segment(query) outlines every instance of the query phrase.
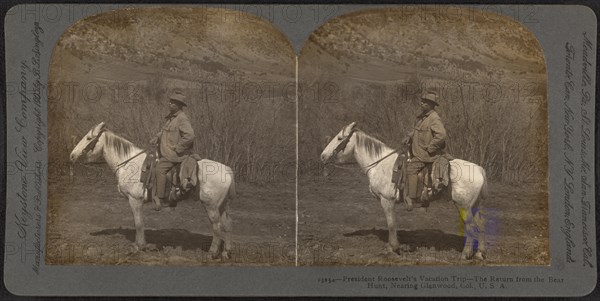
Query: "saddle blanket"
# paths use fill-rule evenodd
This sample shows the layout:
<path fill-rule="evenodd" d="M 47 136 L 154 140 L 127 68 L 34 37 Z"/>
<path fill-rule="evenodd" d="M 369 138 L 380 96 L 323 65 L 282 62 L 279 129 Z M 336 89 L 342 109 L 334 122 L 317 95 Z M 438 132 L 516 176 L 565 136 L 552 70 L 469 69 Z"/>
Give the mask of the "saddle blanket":
<path fill-rule="evenodd" d="M 447 187 L 450 182 L 450 162 L 455 158 L 451 155 L 446 153 L 440 156 L 429 166 L 426 165 L 424 172 L 431 175 L 431 179 L 424 178 L 425 183 L 432 183 L 433 188 L 438 192 L 445 187 Z M 405 168 L 406 164 L 406 155 L 403 154 L 398 156 L 393 168 L 392 182 L 396 184 L 396 187 L 403 190 L 406 178 L 406 172 Z M 431 171 L 427 169 L 431 167 Z"/>
<path fill-rule="evenodd" d="M 167 178 L 172 179 L 166 183 L 170 187 L 166 190 L 171 190 L 171 187 L 181 187 L 186 191 L 198 184 L 198 166 L 197 162 L 203 159 L 197 154 L 193 154 L 186 157 L 179 165 L 174 168 L 167 174 Z M 146 200 L 151 200 L 154 186 L 156 185 L 155 168 L 157 158 L 154 152 L 148 152 L 145 160 L 142 166 L 140 180 L 144 185 L 144 189 L 146 189 Z"/>

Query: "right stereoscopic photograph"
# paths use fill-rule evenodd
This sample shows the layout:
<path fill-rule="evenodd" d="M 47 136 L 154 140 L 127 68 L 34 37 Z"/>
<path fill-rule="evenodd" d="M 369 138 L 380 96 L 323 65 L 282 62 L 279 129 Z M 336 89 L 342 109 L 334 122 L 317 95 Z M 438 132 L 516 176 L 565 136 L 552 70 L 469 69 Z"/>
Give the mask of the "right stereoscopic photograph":
<path fill-rule="evenodd" d="M 332 19 L 313 32 L 303 46 L 299 59 L 298 140 L 298 262 L 304 266 L 334 265 L 550 265 L 548 217 L 547 166 L 548 157 L 547 76 L 543 52 L 536 38 L 526 27 L 510 18 L 482 10 L 467 8 L 428 9 L 421 7 L 359 11 Z"/>

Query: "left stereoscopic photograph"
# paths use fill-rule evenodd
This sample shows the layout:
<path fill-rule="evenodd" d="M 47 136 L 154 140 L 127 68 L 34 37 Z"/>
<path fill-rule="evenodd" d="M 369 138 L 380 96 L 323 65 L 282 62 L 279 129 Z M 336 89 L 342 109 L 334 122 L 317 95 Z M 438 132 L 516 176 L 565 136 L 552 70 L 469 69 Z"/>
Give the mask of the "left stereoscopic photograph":
<path fill-rule="evenodd" d="M 49 70 L 48 155 L 50 164 L 48 182 L 47 234 L 45 260 L 48 265 L 197 265 L 278 266 L 293 265 L 295 258 L 295 93 L 295 54 L 287 39 L 268 21 L 252 15 L 218 8 L 149 7 L 117 10 L 89 17 L 76 22 L 65 31 L 53 49 Z"/>

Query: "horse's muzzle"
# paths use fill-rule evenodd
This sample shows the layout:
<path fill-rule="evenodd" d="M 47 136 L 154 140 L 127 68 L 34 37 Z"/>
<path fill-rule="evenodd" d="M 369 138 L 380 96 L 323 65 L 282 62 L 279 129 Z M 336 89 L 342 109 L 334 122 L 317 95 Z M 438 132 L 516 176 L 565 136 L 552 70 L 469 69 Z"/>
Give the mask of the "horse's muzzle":
<path fill-rule="evenodd" d="M 75 163 L 79 157 L 80 156 L 75 155 L 77 154 L 71 153 L 69 158 L 70 158 L 71 163 Z"/>

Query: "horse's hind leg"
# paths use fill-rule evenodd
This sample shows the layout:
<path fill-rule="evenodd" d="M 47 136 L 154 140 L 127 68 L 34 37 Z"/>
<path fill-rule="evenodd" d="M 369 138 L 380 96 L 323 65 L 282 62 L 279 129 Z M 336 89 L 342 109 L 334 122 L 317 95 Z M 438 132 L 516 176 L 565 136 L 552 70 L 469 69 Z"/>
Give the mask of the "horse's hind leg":
<path fill-rule="evenodd" d="M 478 248 L 476 253 L 475 254 L 475 258 L 479 259 L 480 260 L 484 260 L 485 258 L 486 249 L 485 240 L 485 221 L 481 213 L 481 210 L 477 210 L 474 216 L 474 221 L 477 228 L 478 238 Z"/>
<path fill-rule="evenodd" d="M 228 211 L 228 205 L 224 203 L 223 210 L 221 213 L 220 219 L 221 233 L 223 236 L 224 244 L 224 248 L 222 254 L 222 258 L 227 259 L 229 258 L 229 253 L 232 248 L 231 234 L 232 228 L 232 222 L 229 216 Z"/>
<path fill-rule="evenodd" d="M 461 256 L 461 260 L 467 260 L 473 258 L 473 236 L 475 230 L 473 226 L 473 216 L 471 208 L 459 208 L 460 215 L 464 224 L 464 228 L 465 244 Z"/>
<path fill-rule="evenodd" d="M 219 256 L 219 252 L 221 241 L 221 226 L 219 209 L 212 206 L 207 206 L 207 211 L 209 219 L 212 225 L 213 232 L 213 236 L 209 252 L 214 260 L 216 258 Z"/>
<path fill-rule="evenodd" d="M 394 208 L 395 206 L 395 200 L 389 200 L 380 196 L 380 202 L 385 214 L 388 228 L 388 246 L 392 252 L 398 252 L 400 245 L 397 238 L 396 229 L 396 224 Z"/>

